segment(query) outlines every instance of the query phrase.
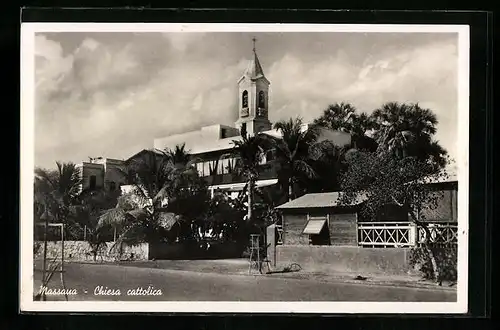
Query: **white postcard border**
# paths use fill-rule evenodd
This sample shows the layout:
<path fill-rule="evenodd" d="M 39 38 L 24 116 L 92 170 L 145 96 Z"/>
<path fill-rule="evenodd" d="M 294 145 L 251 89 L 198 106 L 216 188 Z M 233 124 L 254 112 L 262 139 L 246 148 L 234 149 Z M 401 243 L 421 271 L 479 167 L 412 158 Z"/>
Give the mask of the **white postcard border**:
<path fill-rule="evenodd" d="M 350 24 L 335 25 L 331 24 L 256 24 L 230 23 L 39 23 L 23 23 L 21 27 L 21 118 L 20 142 L 21 147 L 20 206 L 20 311 L 25 312 L 165 312 L 214 313 L 410 313 L 429 313 L 433 314 L 450 313 L 466 313 L 468 298 L 468 242 L 469 130 L 469 25 L 382 25 Z M 33 219 L 34 145 L 34 97 L 35 87 L 34 62 L 35 58 L 34 37 L 36 32 L 304 32 L 413 33 L 417 32 L 440 33 L 458 32 L 458 67 L 458 131 L 457 148 L 459 152 L 457 162 L 457 173 L 459 185 L 458 194 L 458 263 L 457 302 L 288 302 L 205 302 L 201 301 L 143 302 L 99 302 L 93 301 L 71 302 L 41 302 L 33 301 Z"/>

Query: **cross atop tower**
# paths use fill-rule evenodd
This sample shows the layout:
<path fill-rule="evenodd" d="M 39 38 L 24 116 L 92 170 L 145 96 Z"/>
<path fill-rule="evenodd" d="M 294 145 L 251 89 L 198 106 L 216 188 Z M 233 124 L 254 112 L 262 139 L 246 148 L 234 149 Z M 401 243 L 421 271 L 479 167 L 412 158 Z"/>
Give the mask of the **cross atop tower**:
<path fill-rule="evenodd" d="M 268 111 L 269 87 L 270 83 L 265 76 L 256 52 L 256 43 L 257 39 L 253 37 L 253 55 L 244 73 L 238 81 L 239 91 L 239 117 L 235 124 L 240 130 L 245 130 L 250 134 L 254 134 L 263 131 L 270 130 L 272 126 L 268 118 Z"/>

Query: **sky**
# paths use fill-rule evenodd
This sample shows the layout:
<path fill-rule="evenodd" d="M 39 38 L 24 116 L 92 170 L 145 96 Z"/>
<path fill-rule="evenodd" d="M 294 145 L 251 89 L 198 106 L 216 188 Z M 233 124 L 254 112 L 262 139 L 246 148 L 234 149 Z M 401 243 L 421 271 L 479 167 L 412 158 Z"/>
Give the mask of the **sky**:
<path fill-rule="evenodd" d="M 55 33 L 37 33 L 35 39 L 35 166 L 54 169 L 56 161 L 79 163 L 93 157 L 126 158 L 145 148 L 152 148 L 156 138 L 198 129 L 202 126 L 216 124 L 233 124 L 237 118 L 237 83 L 252 56 L 252 37 L 257 38 L 256 49 L 266 77 L 271 82 L 269 100 L 269 119 L 273 122 L 298 116 L 309 122 L 320 115 L 329 105 L 338 102 L 349 102 L 361 112 L 370 113 L 388 101 L 416 102 L 436 113 L 439 122 L 436 137 L 452 158 L 456 158 L 458 111 L 458 33 L 339 33 L 330 32 L 240 33 L 235 32 L 187 33 L 126 33 L 122 32 L 106 33 L 59 32 Z"/>

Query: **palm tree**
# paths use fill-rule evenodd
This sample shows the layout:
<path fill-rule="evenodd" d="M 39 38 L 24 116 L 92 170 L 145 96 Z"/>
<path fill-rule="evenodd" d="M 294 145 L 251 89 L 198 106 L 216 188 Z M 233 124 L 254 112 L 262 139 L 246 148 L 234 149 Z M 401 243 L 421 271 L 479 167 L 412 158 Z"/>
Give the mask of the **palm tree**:
<path fill-rule="evenodd" d="M 44 226 L 43 237 L 43 261 L 42 282 L 45 287 L 53 274 L 53 270 L 57 269 L 57 264 L 54 260 L 51 265 L 47 265 L 47 235 L 49 222 L 57 222 L 65 224 L 63 228 L 68 228 L 68 217 L 74 202 L 80 191 L 81 177 L 79 169 L 72 163 L 66 163 L 56 162 L 57 170 L 48 170 L 40 168 L 35 168 L 34 195 L 34 201 L 35 217 L 39 221 L 43 221 Z M 36 299 L 45 299 L 45 294 L 37 294 Z M 35 222 L 35 234 L 38 225 Z M 47 274 L 47 267 L 49 267 L 49 273 Z"/>
<path fill-rule="evenodd" d="M 160 220 L 162 207 L 167 194 L 166 191 L 166 184 L 173 169 L 165 153 L 151 152 L 143 154 L 140 158 L 132 160 L 127 166 L 128 173 L 132 175 L 134 179 L 132 191 L 119 197 L 116 207 L 108 210 L 100 216 L 98 226 L 102 227 L 110 225 L 121 229 L 121 233 L 115 243 L 120 243 L 131 236 L 129 233 L 137 234 L 136 241 L 152 241 L 156 239 L 158 231 L 162 224 Z M 172 215 L 169 219 L 176 219 Z"/>
<path fill-rule="evenodd" d="M 352 104 L 342 102 L 329 105 L 320 117 L 314 120 L 313 124 L 318 126 L 349 133 L 351 135 L 353 143 L 353 148 L 358 149 L 375 149 L 375 141 L 366 135 L 366 133 L 374 128 L 374 124 L 371 116 L 363 112 L 358 115 L 357 110 Z"/>
<path fill-rule="evenodd" d="M 350 104 L 342 102 L 329 105 L 327 109 L 324 110 L 322 116 L 321 116 L 313 121 L 313 125 L 316 125 L 329 128 L 333 130 L 337 130 L 341 131 L 348 132 L 352 131 L 352 125 L 351 118 L 356 115 L 356 108 Z"/>
<path fill-rule="evenodd" d="M 80 232 L 84 232 L 84 238 L 89 244 L 91 248 L 94 260 L 96 260 L 99 251 L 101 247 L 106 245 L 106 241 L 108 240 L 111 233 L 108 228 L 100 227 L 98 226 L 99 218 L 104 212 L 116 206 L 117 200 L 120 195 L 120 191 L 108 191 L 103 188 L 92 191 L 84 191 L 79 195 L 75 204 L 74 211 L 71 217 L 75 219 L 73 222 Z"/>
<path fill-rule="evenodd" d="M 173 164 L 181 166 L 185 166 L 191 161 L 192 157 L 188 150 L 185 149 L 185 143 L 181 144 L 179 144 L 175 146 L 173 150 L 169 149 L 170 148 L 165 148 L 164 152 L 170 159 L 173 163 Z"/>
<path fill-rule="evenodd" d="M 274 124 L 274 129 L 280 131 L 282 138 L 276 141 L 275 145 L 277 169 L 278 179 L 286 194 L 287 200 L 291 200 L 295 198 L 294 186 L 300 178 L 304 176 L 309 179 L 316 178 L 316 173 L 310 163 L 311 159 L 310 154 L 311 147 L 316 143 L 317 133 L 315 129 L 311 129 L 303 130 L 303 123 L 300 117 L 293 119 L 291 118 L 287 121 L 280 121 Z"/>
<path fill-rule="evenodd" d="M 272 144 L 270 137 L 262 133 L 258 133 L 252 136 L 248 135 L 246 131 L 242 129 L 241 134 L 241 140 L 233 140 L 234 148 L 233 146 L 232 154 L 238 159 L 234 171 L 236 175 L 245 177 L 247 182 L 246 184 L 247 196 L 247 221 L 250 222 L 253 220 L 253 211 L 254 203 L 253 199 L 256 181 L 258 178 L 262 167 L 261 162 L 266 151 Z"/>
<path fill-rule="evenodd" d="M 81 191 L 81 185 L 82 181 L 81 172 L 75 164 L 71 163 L 66 163 L 56 162 L 57 170 L 50 170 L 39 168 L 35 168 L 35 175 L 34 196 L 35 208 L 38 212 L 38 217 L 42 216 L 47 219 L 68 225 L 68 215 L 71 210 L 71 206 Z"/>
<path fill-rule="evenodd" d="M 429 109 L 422 108 L 417 104 L 411 104 L 391 102 L 385 104 L 380 108 L 374 111 L 372 118 L 375 124 L 375 137 L 379 145 L 379 152 L 391 152 L 399 158 L 403 158 L 408 156 L 416 158 L 421 161 L 432 162 L 438 169 L 446 164 L 446 152 L 437 142 L 433 140 L 433 136 L 436 132 L 437 118 L 435 114 Z"/>
<path fill-rule="evenodd" d="M 152 242 L 179 238 L 180 232 L 175 233 L 172 229 L 176 226 L 181 229 L 186 229 L 184 221 L 196 214 L 204 212 L 203 206 L 208 194 L 203 179 L 199 177 L 196 169 L 188 164 L 182 166 L 175 164 L 170 156 L 164 152 L 152 152 L 141 155 L 143 157 L 133 160 L 128 166 L 128 172 L 133 174 L 134 179 L 132 191 L 120 197 L 116 207 L 105 212 L 99 219 L 99 227 L 110 225 L 120 228 L 121 233 L 111 249 L 125 241 L 134 243 L 143 241 Z"/>

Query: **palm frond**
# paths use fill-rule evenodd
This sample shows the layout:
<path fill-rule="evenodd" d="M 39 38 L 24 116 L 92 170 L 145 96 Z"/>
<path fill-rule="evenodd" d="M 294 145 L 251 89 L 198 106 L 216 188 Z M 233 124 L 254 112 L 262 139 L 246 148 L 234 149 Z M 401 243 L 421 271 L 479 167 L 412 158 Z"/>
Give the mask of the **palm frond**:
<path fill-rule="evenodd" d="M 141 222 L 146 221 L 147 217 L 148 219 L 149 213 L 143 208 L 139 208 L 141 209 L 136 209 L 126 212 L 125 215 L 131 217 L 132 220 L 135 221 Z"/>
<path fill-rule="evenodd" d="M 313 167 L 303 160 L 295 160 L 293 163 L 293 168 L 295 172 L 303 174 L 308 178 L 316 178 L 317 174 L 313 168 Z"/>
<path fill-rule="evenodd" d="M 181 221 L 181 217 L 173 213 L 169 212 L 160 212 L 158 215 L 157 222 L 158 226 L 168 231 L 172 229 L 173 226 L 177 223 Z"/>
<path fill-rule="evenodd" d="M 100 228 L 106 226 L 111 226 L 115 227 L 118 226 L 122 226 L 126 221 L 127 220 L 126 213 L 123 209 L 119 208 L 114 208 L 106 211 L 101 215 L 99 217 L 97 227 Z"/>

